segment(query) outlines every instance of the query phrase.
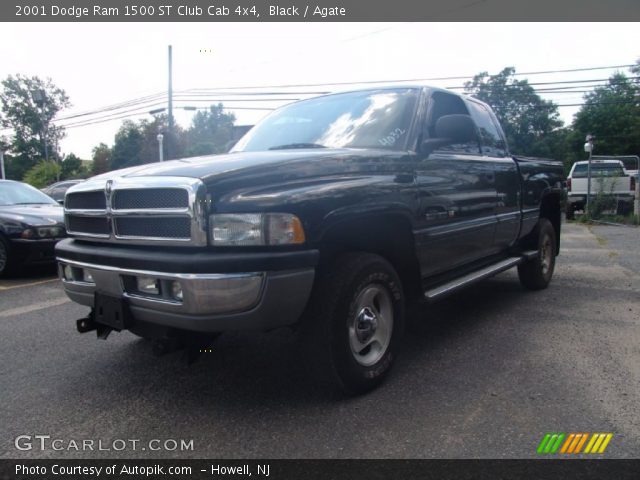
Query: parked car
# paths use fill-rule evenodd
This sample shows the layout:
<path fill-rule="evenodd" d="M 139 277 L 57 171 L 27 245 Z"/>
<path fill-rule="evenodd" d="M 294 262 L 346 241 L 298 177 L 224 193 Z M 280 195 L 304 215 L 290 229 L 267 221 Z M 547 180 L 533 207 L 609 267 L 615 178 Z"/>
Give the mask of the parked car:
<path fill-rule="evenodd" d="M 399 352 L 406 304 L 410 302 L 431 302 L 515 266 L 522 284 L 528 289 L 545 289 L 551 280 L 560 244 L 560 203 L 564 176 L 561 162 L 511 156 L 497 118 L 485 103 L 436 88 L 397 86 L 323 96 L 294 103 L 277 110 L 249 131 L 229 154 L 178 160 L 111 172 L 70 188 L 65 198 L 65 215 L 70 237 L 56 247 L 63 287 L 71 299 L 92 309 L 76 325 L 80 332 L 95 331 L 103 339 L 112 331 L 128 330 L 166 346 L 178 340 L 194 346 L 223 331 L 248 329 L 267 330 L 285 326 L 299 329 L 312 370 L 323 380 L 352 394 L 375 388 L 386 376 Z"/>
<path fill-rule="evenodd" d="M 610 200 L 613 209 L 615 209 L 617 214 L 623 215 L 633 211 L 633 203 L 636 186 L 636 178 L 628 173 L 620 160 L 591 160 L 591 200 L 599 194 Z M 588 161 L 580 161 L 573 164 L 567 179 L 567 195 L 566 218 L 573 219 L 576 211 L 585 210 L 588 187 Z"/>
<path fill-rule="evenodd" d="M 47 195 L 25 183 L 7 180 L 0 180 L 0 276 L 5 275 L 20 265 L 50 263 L 55 262 L 54 249 L 55 244 L 66 235 L 64 225 L 63 208 Z"/>
<path fill-rule="evenodd" d="M 63 204 L 66 191 L 72 186 L 82 182 L 85 180 L 66 180 L 64 181 L 58 182 L 48 186 L 42 189 L 42 192 L 48 195 L 60 204 Z"/>

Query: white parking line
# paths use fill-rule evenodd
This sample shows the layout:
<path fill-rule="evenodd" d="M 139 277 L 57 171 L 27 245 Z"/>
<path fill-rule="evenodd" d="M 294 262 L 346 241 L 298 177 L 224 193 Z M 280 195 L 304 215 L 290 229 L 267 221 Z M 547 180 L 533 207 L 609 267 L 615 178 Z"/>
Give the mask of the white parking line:
<path fill-rule="evenodd" d="M 62 305 L 71 301 L 68 297 L 61 297 L 54 299 L 50 300 L 8 310 L 0 312 L 0 318 L 10 317 L 11 316 L 20 315 L 48 308 L 57 306 Z"/>

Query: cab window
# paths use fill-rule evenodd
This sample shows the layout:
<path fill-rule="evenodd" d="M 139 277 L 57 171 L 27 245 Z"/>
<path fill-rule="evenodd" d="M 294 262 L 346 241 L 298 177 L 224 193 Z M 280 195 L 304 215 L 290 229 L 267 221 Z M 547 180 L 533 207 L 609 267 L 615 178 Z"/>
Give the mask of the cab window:
<path fill-rule="evenodd" d="M 452 115 L 469 115 L 469 111 L 466 106 L 463 100 L 458 96 L 442 92 L 434 92 L 430 99 L 427 116 L 423 131 L 423 139 L 437 138 L 436 128 L 436 124 L 441 117 Z M 433 152 L 444 153 L 458 153 L 479 155 L 479 145 L 477 141 L 473 141 L 465 143 L 451 144 L 440 146 Z"/>
<path fill-rule="evenodd" d="M 472 101 L 467 102 L 472 117 L 478 128 L 480 137 L 482 151 L 483 155 L 494 157 L 505 157 L 506 153 L 505 144 L 491 115 L 487 108 L 483 105 Z"/>

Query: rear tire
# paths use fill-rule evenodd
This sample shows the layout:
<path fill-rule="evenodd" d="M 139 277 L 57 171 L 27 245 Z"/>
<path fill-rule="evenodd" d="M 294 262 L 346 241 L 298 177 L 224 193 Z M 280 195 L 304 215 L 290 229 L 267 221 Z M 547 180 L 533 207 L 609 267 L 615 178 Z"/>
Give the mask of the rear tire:
<path fill-rule="evenodd" d="M 390 370 L 397 354 L 404 327 L 404 297 L 400 279 L 391 264 L 380 256 L 367 253 L 352 253 L 341 256 L 327 268 L 319 270 L 313 293 L 302 324 L 303 339 L 306 347 L 305 354 L 310 363 L 316 377 L 322 385 L 349 394 L 359 394 L 369 391 L 381 384 Z"/>
<path fill-rule="evenodd" d="M 533 239 L 537 239 L 537 244 L 538 255 L 533 259 L 519 265 L 518 268 L 518 273 L 521 284 L 526 288 L 532 290 L 539 290 L 547 288 L 553 275 L 555 265 L 556 251 L 556 238 L 555 231 L 551 223 L 545 218 L 541 218 L 532 234 Z"/>

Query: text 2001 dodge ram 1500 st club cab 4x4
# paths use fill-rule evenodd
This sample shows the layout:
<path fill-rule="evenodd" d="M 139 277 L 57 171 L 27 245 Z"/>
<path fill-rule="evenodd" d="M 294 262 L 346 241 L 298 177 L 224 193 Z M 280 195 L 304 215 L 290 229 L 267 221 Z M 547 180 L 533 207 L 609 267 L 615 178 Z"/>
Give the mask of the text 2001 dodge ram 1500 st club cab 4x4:
<path fill-rule="evenodd" d="M 289 325 L 299 327 L 306 353 L 319 376 L 354 394 L 377 386 L 390 369 L 397 354 L 404 323 L 405 304 L 417 300 L 434 301 L 462 287 L 517 265 L 521 284 L 530 289 L 544 289 L 551 280 L 560 239 L 561 164 L 544 160 L 514 158 L 509 154 L 503 133 L 492 110 L 482 102 L 435 88 L 400 86 L 328 95 L 295 103 L 277 110 L 248 132 L 229 154 L 183 159 L 111 172 L 70 188 L 65 200 L 65 222 L 70 238 L 59 243 L 56 250 L 65 291 L 72 300 L 92 308 L 88 317 L 77 321 L 79 331 L 96 330 L 103 338 L 112 330 L 128 330 L 148 338 L 207 338 L 219 332 L 242 329 L 266 330 Z"/>

